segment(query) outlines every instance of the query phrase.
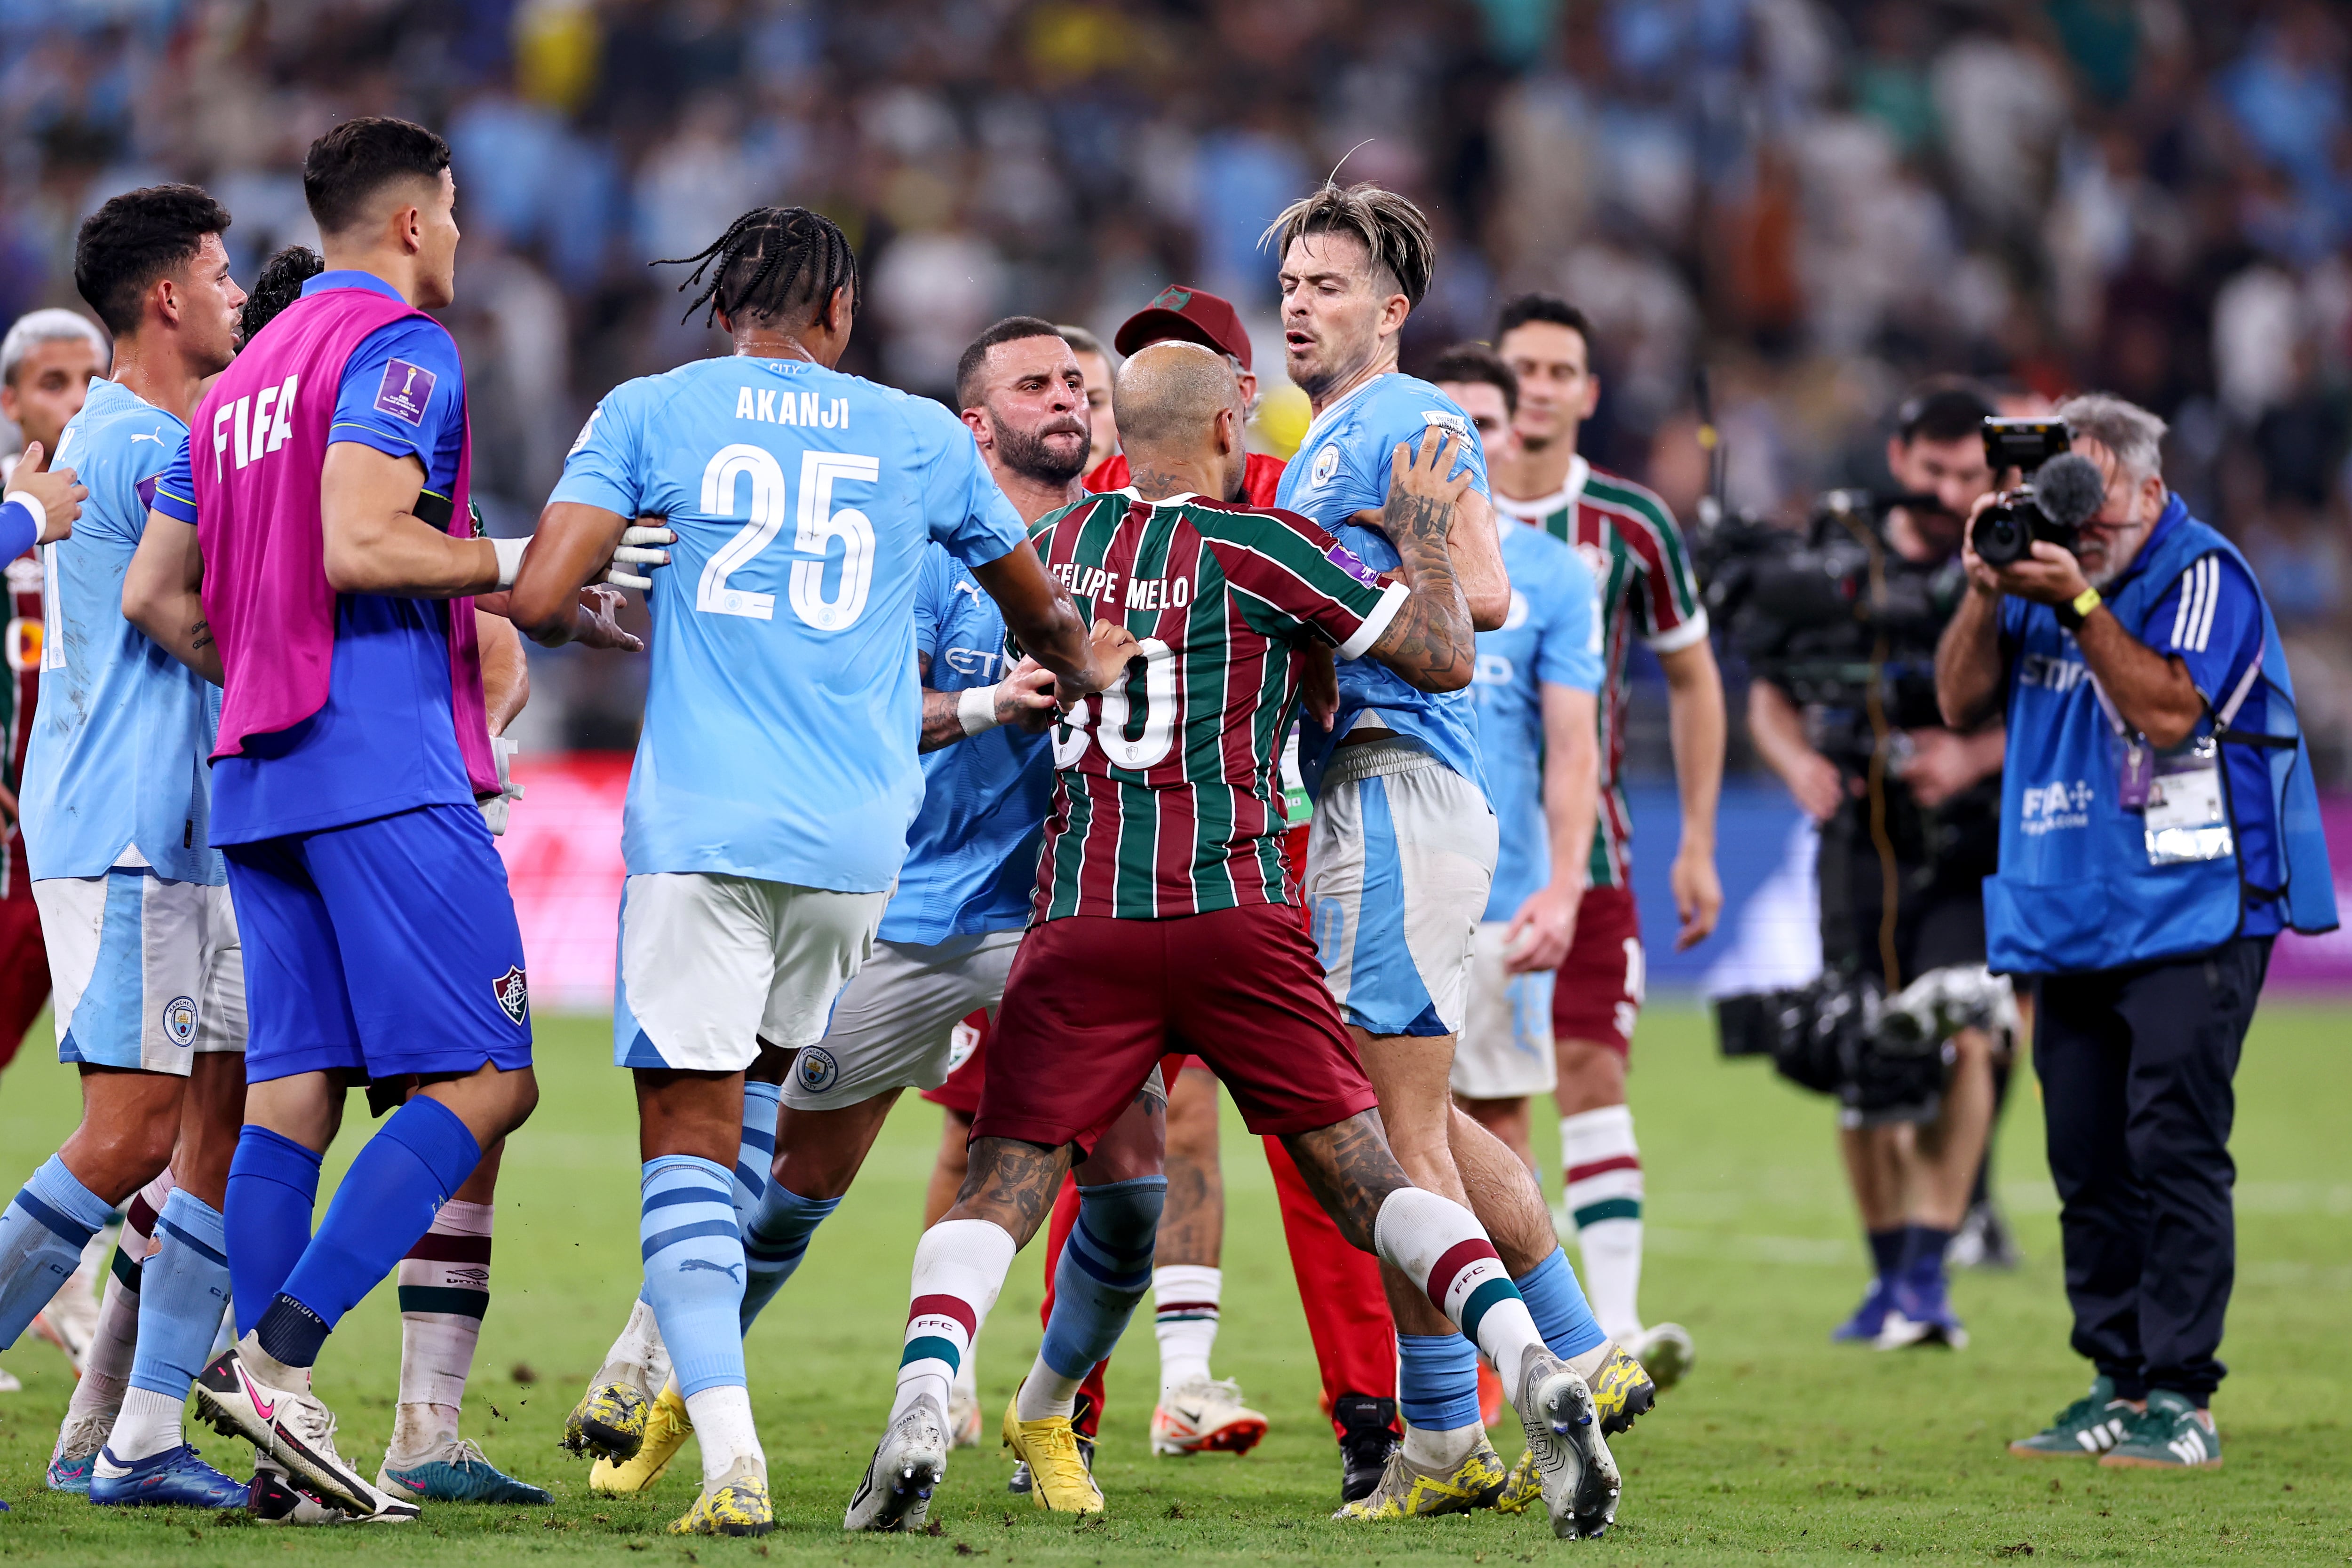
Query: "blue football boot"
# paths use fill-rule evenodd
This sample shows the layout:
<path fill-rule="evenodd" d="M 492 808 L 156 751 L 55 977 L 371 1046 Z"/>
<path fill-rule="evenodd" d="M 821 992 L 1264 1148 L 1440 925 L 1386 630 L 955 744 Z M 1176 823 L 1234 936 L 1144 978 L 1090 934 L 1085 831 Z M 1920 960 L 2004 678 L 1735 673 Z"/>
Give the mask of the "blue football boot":
<path fill-rule="evenodd" d="M 1892 1304 L 1891 1283 L 1884 1275 L 1874 1279 L 1860 1305 L 1851 1318 L 1833 1331 L 1832 1336 L 1833 1343 L 1875 1343 L 1884 1330 Z"/>
<path fill-rule="evenodd" d="M 454 1439 L 396 1464 L 389 1454 L 375 1481 L 378 1489 L 394 1497 L 416 1500 L 465 1501 L 519 1506 L 540 1506 L 552 1501 L 549 1490 L 514 1479 L 498 1469 L 472 1440 Z"/>
<path fill-rule="evenodd" d="M 184 1445 L 150 1457 L 125 1462 L 103 1450 L 89 1481 L 89 1500 L 97 1506 L 176 1506 L 215 1510 L 245 1509 L 249 1501 L 249 1484 L 231 1479 L 201 1461 L 194 1448 Z M 121 1474 L 108 1474 L 109 1469 L 126 1465 Z"/>

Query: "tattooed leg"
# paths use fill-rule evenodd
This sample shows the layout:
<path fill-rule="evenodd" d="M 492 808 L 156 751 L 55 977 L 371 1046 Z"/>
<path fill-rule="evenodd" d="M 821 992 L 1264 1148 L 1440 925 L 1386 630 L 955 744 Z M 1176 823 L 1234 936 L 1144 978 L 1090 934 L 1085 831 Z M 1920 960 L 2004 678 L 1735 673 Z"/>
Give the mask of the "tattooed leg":
<path fill-rule="evenodd" d="M 1011 1238 L 1015 1249 L 1026 1244 L 1048 1216 L 1069 1161 L 1070 1145 L 1048 1147 L 1008 1138 L 982 1137 L 971 1143 L 969 1169 L 956 1202 L 940 1223 L 981 1219 L 994 1224 Z"/>

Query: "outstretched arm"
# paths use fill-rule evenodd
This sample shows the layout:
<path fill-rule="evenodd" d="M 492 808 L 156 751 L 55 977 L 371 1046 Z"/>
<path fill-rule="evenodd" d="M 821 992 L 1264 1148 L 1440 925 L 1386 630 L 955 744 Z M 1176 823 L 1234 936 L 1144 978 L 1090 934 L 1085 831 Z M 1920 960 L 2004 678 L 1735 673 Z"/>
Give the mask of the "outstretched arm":
<path fill-rule="evenodd" d="M 931 654 L 917 652 L 919 676 L 922 685 L 922 724 L 918 750 L 926 753 L 938 750 L 990 728 L 1010 726 L 1030 733 L 1041 733 L 1050 723 L 1056 708 L 1054 676 L 1033 660 L 1024 658 L 1014 664 L 1003 680 L 991 686 L 941 692 L 929 686 L 934 665 Z"/>
<path fill-rule="evenodd" d="M 549 648 L 573 642 L 588 646 L 642 651 L 643 642 L 619 628 L 613 617 L 623 598 L 616 588 L 587 586 L 603 576 L 630 520 L 619 514 L 578 502 L 552 502 L 543 510 L 506 602 L 505 612 L 523 634 Z"/>
<path fill-rule="evenodd" d="M 1448 544 L 1469 479 L 1446 477 L 1456 455 L 1455 441 L 1433 426 L 1425 432 L 1418 450 L 1401 443 L 1392 455 L 1391 481 L 1380 528 L 1398 550 L 1402 562 L 1400 575 L 1410 594 L 1368 652 L 1421 691 L 1447 692 L 1466 688 L 1475 674 L 1475 644 L 1470 612 Z"/>
<path fill-rule="evenodd" d="M 225 683 L 220 653 L 208 625 L 201 597 L 203 562 L 197 528 L 151 509 L 125 579 L 121 604 L 123 615 L 167 652 L 216 686 Z"/>
<path fill-rule="evenodd" d="M 1047 573 L 1033 545 L 1024 538 L 1003 557 L 970 570 L 1003 613 L 1009 632 L 1024 653 L 1055 676 L 1060 700 L 1066 705 L 1103 689 L 1123 666 L 1125 659 L 1105 664 L 1097 659 L 1093 640 L 1066 588 Z"/>

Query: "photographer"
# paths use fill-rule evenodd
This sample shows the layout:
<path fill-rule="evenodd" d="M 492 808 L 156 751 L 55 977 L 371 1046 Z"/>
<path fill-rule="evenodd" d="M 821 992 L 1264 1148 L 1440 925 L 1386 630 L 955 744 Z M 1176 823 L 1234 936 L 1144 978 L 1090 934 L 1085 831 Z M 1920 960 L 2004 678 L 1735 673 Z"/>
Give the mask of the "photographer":
<path fill-rule="evenodd" d="M 1904 405 L 1886 460 L 1905 497 L 1873 536 L 1867 517 L 1832 509 L 1823 548 L 1854 550 L 1834 524 L 1867 541 L 1868 557 L 1848 570 L 1873 614 L 1801 618 L 1745 640 L 1754 669 L 1748 716 L 1757 749 L 1822 828 L 1818 875 L 1825 995 L 1855 1004 L 1843 1060 L 1823 1065 L 1817 1085 L 1841 1095 L 1840 1144 L 1876 1272 L 1860 1307 L 1832 1337 L 1887 1348 L 1930 1342 L 1962 1346 L 1967 1336 L 1948 1299 L 1944 1256 L 1969 1210 L 1994 1113 L 1995 1033 L 1984 1012 L 2006 1009 L 2006 995 L 1981 976 L 1985 955 L 1980 883 L 1995 866 L 2001 725 L 1947 727 L 1939 721 L 1930 674 L 1934 642 L 1963 592 L 1958 558 L 1966 516 L 1992 487 L 1981 431 L 1992 406 L 1972 385 L 1932 382 Z M 1906 988 L 1931 1018 L 1908 1041 L 1883 1050 L 1873 1008 L 1857 998 Z M 1935 1000 L 1953 986 L 1973 989 L 1978 1009 L 1955 1020 Z M 1769 580 L 1759 580 L 1758 612 L 1775 602 Z"/>
<path fill-rule="evenodd" d="M 2119 399 L 2094 393 L 2056 411 L 2105 483 L 2100 509 L 2078 529 L 2034 528 L 2030 550 L 1998 570 L 1983 563 L 1974 529 L 1966 559 L 1970 591 L 1938 646 L 1936 673 L 1942 712 L 1956 727 L 1982 720 L 2005 701 L 2011 762 L 2003 779 L 1999 873 L 1985 884 L 1990 960 L 1996 970 L 2039 977 L 2035 1064 L 2043 1088 L 2050 1166 L 2058 1189 L 2074 1347 L 2097 1368 L 2091 1393 L 2011 1450 L 2029 1455 L 2102 1453 L 2105 1466 L 2210 1467 L 2221 1462 L 2209 1402 L 2226 1369 L 2216 1358 L 2234 1273 L 2232 1078 L 2277 931 L 2334 927 L 2334 893 L 2285 659 L 2255 578 L 2236 549 L 2166 490 L 2159 470 L 2160 419 Z"/>

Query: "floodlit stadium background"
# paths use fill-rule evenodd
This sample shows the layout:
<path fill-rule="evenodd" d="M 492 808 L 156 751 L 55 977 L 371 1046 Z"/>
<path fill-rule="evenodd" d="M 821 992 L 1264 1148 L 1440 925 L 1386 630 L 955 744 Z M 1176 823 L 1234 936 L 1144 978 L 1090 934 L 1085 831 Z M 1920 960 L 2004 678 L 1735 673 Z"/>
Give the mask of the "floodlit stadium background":
<path fill-rule="evenodd" d="M 975 329 L 1013 310 L 1109 329 L 1168 281 L 1195 282 L 1243 304 L 1271 384 L 1257 436 L 1285 452 L 1304 427 L 1303 400 L 1282 385 L 1263 223 L 1332 168 L 1404 189 L 1431 210 L 1443 246 L 1434 288 L 1407 329 L 1406 365 L 1484 328 L 1502 294 L 1529 285 L 1564 291 L 1596 319 L 1604 394 L 1583 450 L 1660 489 L 1687 522 L 1705 480 L 1694 435 L 1693 371 L 1707 366 L 1728 443 L 1731 504 L 1792 517 L 1826 485 L 1876 482 L 1889 412 L 1920 375 L 1965 369 L 2033 395 L 2104 385 L 2172 420 L 2170 480 L 2248 550 L 2285 627 L 2325 780 L 2352 785 L 2352 590 L 2346 457 L 2352 442 L 2352 28 L 2339 7 L 2122 0 L 1927 4 L 1918 0 L 883 0 L 826 5 L 786 0 L 0 0 L 0 316 L 68 303 L 74 225 L 108 193 L 164 178 L 203 181 L 237 214 L 228 242 L 243 278 L 278 244 L 312 238 L 294 170 L 304 144 L 341 116 L 397 112 L 441 128 L 456 146 L 464 241 L 453 327 L 467 360 L 481 498 L 497 532 L 526 530 L 593 398 L 618 381 L 723 346 L 678 310 L 655 257 L 691 254 L 748 205 L 795 201 L 834 214 L 858 244 L 869 285 L 847 368 L 936 392 Z M 619 766 L 599 756 L 634 742 L 642 662 L 570 651 L 534 657 L 534 700 L 517 727 L 532 794 L 508 844 L 542 998 L 598 1007 L 608 991 Z M 1775 975 L 1806 966 L 1803 908 L 1748 896 L 1786 867 L 1797 817 L 1735 729 L 1723 865 L 1734 905 L 1724 936 L 1677 962 L 1654 940 L 1656 982 L 1692 984 L 1716 965 Z M 1633 705 L 1633 775 L 1666 786 L 1663 689 L 1650 666 Z M 2352 985 L 2352 937 L 2282 948 L 2282 978 Z M 1636 865 L 1663 872 L 1673 819 L 1650 791 Z M 2352 868 L 2352 814 L 2337 809 L 2339 862 Z"/>

